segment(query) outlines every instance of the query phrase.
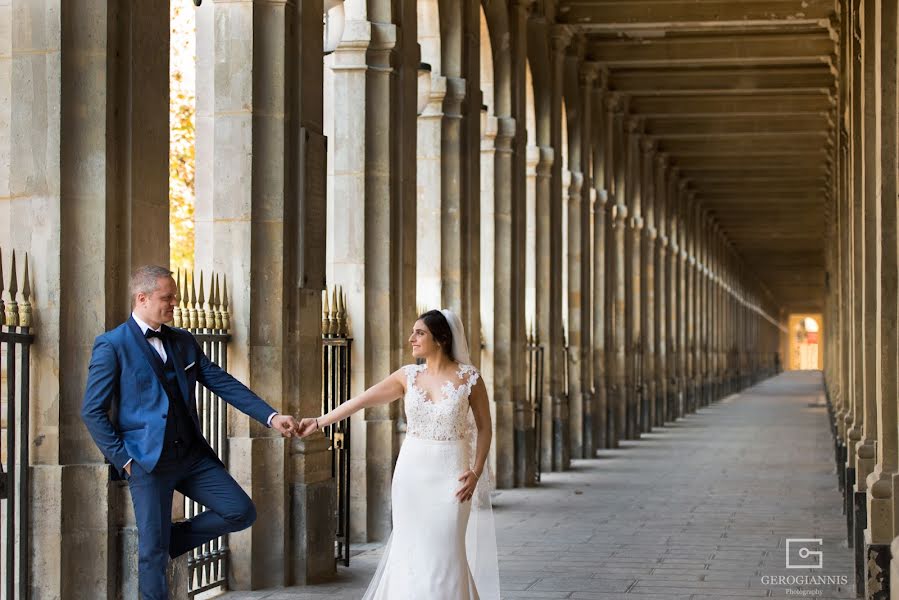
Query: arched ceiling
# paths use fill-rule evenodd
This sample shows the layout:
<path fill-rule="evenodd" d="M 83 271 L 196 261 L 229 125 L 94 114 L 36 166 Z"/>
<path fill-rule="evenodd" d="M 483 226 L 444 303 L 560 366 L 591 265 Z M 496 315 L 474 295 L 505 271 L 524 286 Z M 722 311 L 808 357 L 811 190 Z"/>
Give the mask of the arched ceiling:
<path fill-rule="evenodd" d="M 821 310 L 824 293 L 824 203 L 831 176 L 831 157 L 835 140 L 835 104 L 837 35 L 836 0 L 560 0 L 557 16 L 560 23 L 571 25 L 586 36 L 586 59 L 605 65 L 609 72 L 609 87 L 628 96 L 630 113 L 644 118 L 645 132 L 658 140 L 659 150 L 668 154 L 697 198 L 711 213 L 742 258 L 772 294 L 776 303 L 788 310 Z"/>

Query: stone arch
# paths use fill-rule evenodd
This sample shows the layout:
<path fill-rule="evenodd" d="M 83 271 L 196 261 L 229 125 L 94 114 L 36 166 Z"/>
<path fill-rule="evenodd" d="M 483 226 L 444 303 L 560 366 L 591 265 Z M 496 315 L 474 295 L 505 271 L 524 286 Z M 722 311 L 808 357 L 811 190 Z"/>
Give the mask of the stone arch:
<path fill-rule="evenodd" d="M 481 4 L 492 53 L 493 89 L 493 103 L 489 104 L 490 108 L 490 113 L 498 117 L 508 117 L 511 113 L 511 48 L 508 12 L 504 3 L 482 0 Z M 480 35 L 484 35 L 483 28 Z"/>
<path fill-rule="evenodd" d="M 528 59 L 531 75 L 535 124 L 535 142 L 537 146 L 552 147 L 551 132 L 551 96 L 550 66 L 549 62 L 550 50 L 548 39 L 548 28 L 546 22 L 541 19 L 531 19 L 528 23 L 528 38 L 527 47 Z"/>

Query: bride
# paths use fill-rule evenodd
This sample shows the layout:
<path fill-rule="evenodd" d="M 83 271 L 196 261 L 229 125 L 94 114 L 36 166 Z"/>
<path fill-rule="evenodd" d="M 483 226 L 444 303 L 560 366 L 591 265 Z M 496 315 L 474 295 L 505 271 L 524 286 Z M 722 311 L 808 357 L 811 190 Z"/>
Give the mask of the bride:
<path fill-rule="evenodd" d="M 415 323 L 409 340 L 414 358 L 425 360 L 422 364 L 404 366 L 379 383 L 321 417 L 303 419 L 300 424 L 303 437 L 347 417 L 361 409 L 404 399 L 407 422 L 407 432 L 396 465 L 391 489 L 393 530 L 382 558 L 362 600 L 499 600 L 499 584 L 495 532 L 490 501 L 492 478 L 486 466 L 492 428 L 486 388 L 471 361 L 462 323 L 456 314 L 447 309 L 424 312 Z"/>

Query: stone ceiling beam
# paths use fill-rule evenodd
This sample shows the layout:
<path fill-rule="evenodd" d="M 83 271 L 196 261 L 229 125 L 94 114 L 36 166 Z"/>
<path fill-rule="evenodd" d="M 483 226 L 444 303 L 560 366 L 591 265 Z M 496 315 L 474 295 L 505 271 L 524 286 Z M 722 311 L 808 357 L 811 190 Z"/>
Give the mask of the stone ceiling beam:
<path fill-rule="evenodd" d="M 637 96 L 630 99 L 629 107 L 632 112 L 647 118 L 675 114 L 686 116 L 694 116 L 718 114 L 730 115 L 757 116 L 784 114 L 830 114 L 834 108 L 834 99 L 830 94 L 819 92 L 806 94 L 788 93 L 781 93 L 754 95 L 739 95 L 717 96 L 703 95 L 681 96 Z"/>
<path fill-rule="evenodd" d="M 704 118 L 672 118 L 658 117 L 646 120 L 645 132 L 656 138 L 673 137 L 685 134 L 706 135 L 781 132 L 802 132 L 830 130 L 830 119 L 824 114 L 800 114 L 783 116 L 777 115 L 767 115 L 763 117 L 733 117 L 726 115 L 709 115 Z"/>
<path fill-rule="evenodd" d="M 723 94 L 732 93 L 753 94 L 778 93 L 789 94 L 821 92 L 825 94 L 835 87 L 835 77 L 829 65 L 782 68 L 776 67 L 721 68 L 685 69 L 674 68 L 619 70 L 611 72 L 609 83 L 611 89 L 634 96 L 639 95 L 661 96 L 676 94 Z"/>
<path fill-rule="evenodd" d="M 730 0 L 696 0 L 689 2 L 673 2 L 669 0 L 567 0 L 560 3 L 558 14 L 560 22 L 580 25 L 587 31 L 611 31 L 663 29 L 667 31 L 678 29 L 702 30 L 706 29 L 718 31 L 727 28 L 742 30 L 753 27 L 766 27 L 779 24 L 807 24 L 828 28 L 830 18 L 834 11 L 834 0 L 775 0 L 744 2 L 734 2 Z"/>
<path fill-rule="evenodd" d="M 620 39 L 605 39 L 588 42 L 587 56 L 612 68 L 666 68 L 670 67 L 778 65 L 811 65 L 832 64 L 835 50 L 834 42 L 829 33 L 820 30 L 812 33 L 802 34 L 774 34 L 718 36 L 695 36 L 666 38 Z"/>

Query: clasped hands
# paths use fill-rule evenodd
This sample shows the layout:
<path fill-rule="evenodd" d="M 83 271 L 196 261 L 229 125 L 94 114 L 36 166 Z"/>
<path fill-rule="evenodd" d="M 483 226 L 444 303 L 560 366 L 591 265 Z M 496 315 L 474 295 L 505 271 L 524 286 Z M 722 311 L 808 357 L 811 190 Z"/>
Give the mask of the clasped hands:
<path fill-rule="evenodd" d="M 305 418 L 297 419 L 292 416 L 286 415 L 278 415 L 272 418 L 271 426 L 285 437 L 307 437 L 319 429 L 317 418 Z"/>

